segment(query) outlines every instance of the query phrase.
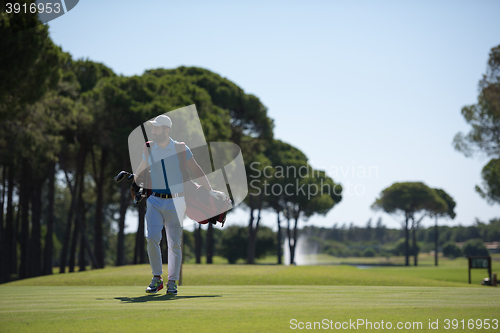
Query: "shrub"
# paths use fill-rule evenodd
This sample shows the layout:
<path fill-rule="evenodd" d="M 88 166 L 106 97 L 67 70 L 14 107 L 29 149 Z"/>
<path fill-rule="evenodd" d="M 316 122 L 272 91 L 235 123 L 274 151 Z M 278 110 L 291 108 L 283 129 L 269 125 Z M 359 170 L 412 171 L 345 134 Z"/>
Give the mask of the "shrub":
<path fill-rule="evenodd" d="M 393 251 L 395 255 L 402 255 L 404 256 L 406 252 L 405 251 L 405 239 L 400 239 L 396 244 L 396 245 Z M 413 243 L 411 239 L 409 241 L 409 255 L 412 256 L 414 255 Z M 420 252 L 420 248 L 417 242 L 417 253 Z"/>
<path fill-rule="evenodd" d="M 482 240 L 480 239 L 471 239 L 464 243 L 463 250 L 464 255 L 469 256 L 489 256 L 489 253 Z"/>
<path fill-rule="evenodd" d="M 453 242 L 448 242 L 444 244 L 442 249 L 443 255 L 443 256 L 453 258 L 460 257 L 462 254 L 462 252 L 460 248 Z"/>
<path fill-rule="evenodd" d="M 349 256 L 356 257 L 361 257 L 362 255 L 361 250 L 357 249 L 353 249 L 349 251 Z"/>
<path fill-rule="evenodd" d="M 242 259 L 246 258 L 246 254 L 248 238 L 248 233 L 246 229 L 242 227 L 236 226 L 231 226 L 223 231 L 219 252 L 223 257 L 227 259 L 230 264 L 234 264 L 238 259 Z"/>
<path fill-rule="evenodd" d="M 375 257 L 376 254 L 374 250 L 370 248 L 368 249 L 366 249 L 363 253 L 363 257 Z"/>
<path fill-rule="evenodd" d="M 227 259 L 230 264 L 236 263 L 238 259 L 247 259 L 248 230 L 246 227 L 234 226 L 230 226 L 222 232 L 221 242 L 218 248 L 218 252 L 223 257 Z M 267 254 L 274 251 L 276 247 L 275 239 L 275 235 L 270 228 L 261 226 L 257 234 L 257 238 L 255 248 L 255 258 L 262 258 Z"/>

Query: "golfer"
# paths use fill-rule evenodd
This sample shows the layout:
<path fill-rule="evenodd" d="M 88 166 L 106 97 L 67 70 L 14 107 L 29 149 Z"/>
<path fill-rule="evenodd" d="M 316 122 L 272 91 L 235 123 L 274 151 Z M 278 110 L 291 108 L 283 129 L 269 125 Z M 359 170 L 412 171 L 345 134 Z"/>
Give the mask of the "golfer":
<path fill-rule="evenodd" d="M 176 141 L 170 138 L 172 123 L 171 119 L 165 115 L 161 115 L 146 124 L 152 126 L 152 136 L 153 142 L 149 144 L 149 148 L 144 152 L 142 161 L 135 173 L 136 177 L 135 182 L 139 183 L 145 179 L 145 175 L 150 169 L 151 185 L 152 193 L 147 200 L 146 222 L 147 226 L 147 250 L 153 276 L 151 283 L 146 289 L 146 293 L 156 293 L 163 289 L 162 266 L 162 260 L 160 246 L 163 225 L 165 226 L 168 246 L 168 271 L 167 294 L 177 295 L 177 286 L 176 282 L 179 278 L 182 258 L 181 239 L 183 232 L 182 222 L 184 218 L 186 209 L 182 174 L 179 164 L 179 156 L 176 152 L 175 145 Z M 190 177 L 206 188 L 212 197 L 225 199 L 225 193 L 213 190 L 205 174 L 195 160 L 190 149 L 186 145 L 186 167 Z"/>

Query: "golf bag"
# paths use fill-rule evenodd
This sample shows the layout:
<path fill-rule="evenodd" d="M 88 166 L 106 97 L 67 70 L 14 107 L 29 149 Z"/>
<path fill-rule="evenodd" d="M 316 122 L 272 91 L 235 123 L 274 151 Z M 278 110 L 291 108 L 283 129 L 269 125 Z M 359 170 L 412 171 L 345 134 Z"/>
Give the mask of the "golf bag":
<path fill-rule="evenodd" d="M 226 220 L 227 211 L 231 208 L 231 201 L 229 198 L 223 199 L 225 200 L 213 198 L 207 189 L 191 180 L 187 171 L 186 164 L 186 146 L 184 142 L 176 142 L 175 147 L 178 155 L 179 165 L 183 177 L 184 187 L 184 195 L 186 203 L 186 215 L 191 219 L 201 224 L 211 223 L 215 225 L 219 221 L 223 227 Z M 144 147 L 144 152 L 146 159 L 148 159 L 149 153 L 149 149 L 153 143 L 152 141 L 147 141 Z"/>

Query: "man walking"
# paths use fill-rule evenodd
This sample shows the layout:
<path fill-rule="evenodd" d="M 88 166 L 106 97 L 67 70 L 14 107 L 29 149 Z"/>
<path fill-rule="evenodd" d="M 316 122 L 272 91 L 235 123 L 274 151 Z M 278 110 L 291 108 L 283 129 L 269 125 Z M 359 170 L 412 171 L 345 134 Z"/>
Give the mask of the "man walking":
<path fill-rule="evenodd" d="M 142 161 L 135 173 L 137 183 L 144 181 L 144 175 L 150 170 L 151 185 L 152 193 L 147 200 L 146 222 L 147 226 L 147 250 L 153 276 L 151 283 L 146 289 L 146 293 L 156 293 L 164 287 L 162 275 L 162 262 L 160 244 L 163 226 L 166 230 L 168 249 L 168 271 L 167 294 L 177 295 L 177 286 L 176 282 L 179 278 L 182 258 L 181 241 L 183 231 L 182 222 L 184 218 L 186 209 L 182 174 L 175 145 L 176 143 L 170 136 L 172 121 L 167 115 L 161 115 L 146 124 L 152 126 L 152 136 L 153 142 L 149 142 L 149 148 L 144 152 Z M 225 193 L 213 190 L 206 176 L 194 158 L 190 149 L 186 145 L 186 167 L 190 176 L 207 189 L 212 197 L 225 199 Z"/>

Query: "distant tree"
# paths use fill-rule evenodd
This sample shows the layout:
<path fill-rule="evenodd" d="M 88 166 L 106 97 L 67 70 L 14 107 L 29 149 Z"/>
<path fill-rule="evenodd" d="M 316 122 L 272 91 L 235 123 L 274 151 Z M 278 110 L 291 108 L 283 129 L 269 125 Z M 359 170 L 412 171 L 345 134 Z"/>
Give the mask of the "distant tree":
<path fill-rule="evenodd" d="M 225 229 L 222 235 L 221 244 L 219 251 L 222 257 L 226 258 L 230 264 L 235 264 L 238 259 L 246 257 L 246 246 L 245 246 L 248 241 L 247 234 L 244 228 L 237 226 L 230 226 L 226 229 Z"/>
<path fill-rule="evenodd" d="M 375 229 L 375 238 L 378 242 L 383 243 L 384 241 L 385 236 L 386 232 L 386 228 L 384 224 L 383 226 L 382 218 L 380 216 L 379 219 L 377 221 Z"/>
<path fill-rule="evenodd" d="M 230 226 L 222 232 L 221 242 L 218 251 L 223 257 L 227 259 L 230 264 L 234 264 L 239 259 L 246 259 L 248 239 L 248 229 L 240 226 Z M 256 242 L 256 251 L 255 258 L 261 258 L 275 249 L 275 237 L 271 229 L 266 227 L 261 227 Z"/>
<path fill-rule="evenodd" d="M 452 258 L 460 257 L 462 255 L 462 251 L 461 250 L 455 243 L 456 242 L 448 242 L 443 245 L 443 256 L 447 257 Z"/>
<path fill-rule="evenodd" d="M 370 248 L 368 249 L 366 249 L 363 253 L 363 257 L 375 257 L 376 253 L 374 250 L 375 249 Z"/>
<path fill-rule="evenodd" d="M 491 204 L 494 203 L 500 203 L 500 178 L 498 175 L 500 169 L 498 159 L 500 156 L 500 45 L 491 49 L 486 73 L 479 83 L 479 90 L 478 103 L 473 105 L 463 107 L 461 112 L 467 123 L 469 123 L 472 127 L 471 131 L 466 135 L 460 132 L 454 137 L 454 147 L 468 157 L 472 156 L 477 153 L 483 153 L 493 158 L 483 169 L 482 175 L 484 182 L 484 190 L 476 185 L 476 191 Z"/>
<path fill-rule="evenodd" d="M 419 221 L 432 209 L 437 210 L 439 205 L 443 211 L 446 206 L 444 200 L 440 198 L 436 192 L 421 182 L 408 182 L 404 183 L 395 183 L 389 187 L 383 190 L 380 196 L 371 207 L 377 210 L 382 210 L 389 214 L 393 214 L 397 216 L 404 216 L 405 246 L 405 265 L 409 267 L 409 221 L 413 221 L 413 229 L 415 233 Z M 413 245 L 415 254 L 415 265 L 417 265 L 417 250 L 416 237 L 414 233 L 414 238 Z M 420 216 L 415 215 L 420 214 Z"/>
<path fill-rule="evenodd" d="M 183 262 L 188 261 L 193 257 L 194 253 L 195 242 L 194 233 L 186 230 L 183 230 L 183 236 L 182 251 L 183 259 L 182 257 Z"/>
<path fill-rule="evenodd" d="M 369 241 L 372 240 L 373 234 L 372 221 L 371 217 L 367 222 L 365 229 L 364 238 L 365 241 Z"/>
<path fill-rule="evenodd" d="M 270 161 L 263 153 L 255 155 L 253 160 L 250 160 L 251 163 L 246 165 L 247 169 L 247 173 L 250 183 L 249 193 L 244 202 L 248 207 L 250 211 L 249 217 L 248 228 L 247 254 L 246 261 L 249 265 L 255 263 L 256 246 L 257 238 L 257 234 L 259 230 L 262 213 L 263 209 L 268 208 L 268 203 L 265 198 L 266 196 L 266 187 L 273 176 L 266 177 L 273 172 L 264 172 L 264 169 L 272 168 Z"/>
<path fill-rule="evenodd" d="M 214 252 L 215 250 L 214 233 L 213 223 L 208 223 L 208 225 L 206 237 L 206 263 L 208 264 L 212 264 L 213 262 Z"/>
<path fill-rule="evenodd" d="M 60 49 L 54 45 L 48 34 L 48 26 L 41 24 L 36 15 L 22 11 L 18 13 L 12 12 L 8 15 L 3 8 L 0 17 L 0 28 L 2 35 L 0 42 L 0 61 L 4 65 L 0 67 L 0 115 L 3 121 L 16 118 L 18 114 L 24 107 L 37 101 L 49 90 L 57 85 L 59 78 Z M 26 2 L 29 6 L 31 1 L 20 1 L 21 5 Z"/>
<path fill-rule="evenodd" d="M 316 214 L 325 215 L 337 204 L 342 200 L 342 188 L 340 184 L 336 184 L 331 178 L 327 176 L 325 172 L 319 170 L 315 170 L 307 164 L 308 171 L 307 175 L 298 181 L 290 183 L 293 194 L 287 198 L 285 213 L 287 220 L 287 233 L 289 245 L 290 257 L 290 264 L 294 264 L 294 258 L 298 235 L 298 222 L 300 218 L 307 219 Z M 293 230 L 289 227 L 292 219 L 294 220 Z M 315 189 L 313 194 L 311 189 Z"/>
<path fill-rule="evenodd" d="M 221 109 L 229 111 L 231 119 L 231 141 L 239 145 L 245 142 L 250 138 L 254 141 L 260 141 L 256 139 L 272 140 L 273 134 L 273 120 L 267 116 L 267 109 L 255 95 L 247 94 L 241 88 L 229 80 L 221 76 L 206 69 L 195 67 L 186 67 L 182 66 L 175 69 L 155 69 L 146 71 L 145 75 L 152 75 L 158 77 L 180 77 L 201 88 L 209 94 L 214 105 Z M 199 117 L 204 117 L 201 113 Z"/>
<path fill-rule="evenodd" d="M 401 239 L 395 243 L 394 252 L 397 255 L 406 255 L 407 252 L 405 251 L 409 251 L 408 254 L 408 256 L 414 255 L 418 254 L 418 253 L 420 249 L 417 244 L 417 248 L 413 247 L 409 248 L 409 250 L 406 249 L 406 239 Z"/>
<path fill-rule="evenodd" d="M 489 252 L 481 239 L 471 239 L 464 243 L 463 247 L 463 251 L 464 255 L 469 256 L 489 256 Z"/>
<path fill-rule="evenodd" d="M 145 199 L 139 203 L 138 208 L 138 229 L 136 233 L 135 246 L 133 264 L 139 264 L 146 263 L 145 252 L 145 241 L 144 234 L 145 226 L 146 204 Z M 97 229 L 96 232 L 97 235 Z M 102 243 L 102 238 L 101 241 Z"/>
<path fill-rule="evenodd" d="M 500 218 L 495 218 L 490 220 L 487 229 L 486 237 L 487 237 L 486 241 L 492 242 L 496 241 L 500 241 Z"/>
<path fill-rule="evenodd" d="M 467 156 L 471 156 L 477 153 L 482 152 L 489 156 L 500 156 L 500 135 L 499 137 L 500 128 L 500 45 L 491 49 L 488 62 L 487 72 L 483 77 L 479 84 L 480 93 L 478 97 L 478 104 L 462 107 L 462 114 L 467 122 L 472 126 L 472 130 L 466 135 L 460 132 L 455 136 L 454 141 L 455 148 L 463 153 Z"/>
<path fill-rule="evenodd" d="M 194 236 L 195 240 L 195 260 L 196 264 L 201 264 L 202 248 L 202 233 L 201 224 L 197 223 L 197 228 L 195 224 Z"/>
<path fill-rule="evenodd" d="M 443 190 L 441 189 L 435 189 L 436 192 L 441 199 L 443 199 L 447 206 L 443 206 L 440 202 L 435 202 L 435 205 L 431 205 L 429 210 L 431 217 L 432 215 L 435 219 L 435 266 L 439 265 L 438 264 L 438 243 L 439 239 L 438 230 L 438 218 L 448 217 L 449 218 L 454 219 L 456 215 L 454 211 L 456 204 L 452 197 Z"/>
<path fill-rule="evenodd" d="M 483 179 L 483 188 L 476 186 L 476 191 L 480 194 L 482 198 L 486 199 L 490 204 L 496 203 L 500 203 L 500 159 L 493 158 L 484 167 L 482 171 L 481 175 Z"/>
<path fill-rule="evenodd" d="M 264 201 L 267 207 L 275 212 L 277 216 L 277 263 L 282 264 L 282 239 L 281 222 L 280 217 L 283 213 L 286 207 L 287 201 L 287 196 L 285 192 L 285 185 L 294 183 L 295 179 L 292 170 L 296 170 L 300 165 L 307 164 L 307 158 L 304 153 L 295 147 L 279 140 L 274 139 L 271 144 L 266 145 L 264 155 L 273 167 L 266 174 L 271 176 L 264 179 L 268 184 L 267 191 L 264 197 Z"/>

